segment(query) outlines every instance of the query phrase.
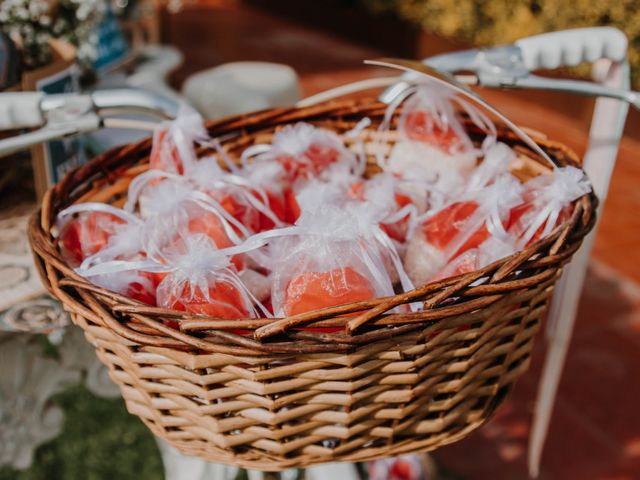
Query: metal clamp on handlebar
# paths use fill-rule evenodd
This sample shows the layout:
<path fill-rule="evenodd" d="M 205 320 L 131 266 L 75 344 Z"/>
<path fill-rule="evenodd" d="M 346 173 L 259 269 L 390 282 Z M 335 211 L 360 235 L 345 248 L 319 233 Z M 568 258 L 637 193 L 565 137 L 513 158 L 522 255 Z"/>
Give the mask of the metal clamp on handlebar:
<path fill-rule="evenodd" d="M 106 125 L 109 115 L 131 113 L 143 114 L 162 119 L 174 118 L 178 109 L 178 103 L 155 93 L 137 89 L 123 88 L 124 89 L 99 90 L 89 94 L 62 94 L 48 95 L 38 92 L 27 92 L 0 94 L 0 130 L 6 130 L 41 126 L 41 129 L 5 139 L 0 140 L 0 157 L 25 149 L 42 142 L 96 130 Z"/>

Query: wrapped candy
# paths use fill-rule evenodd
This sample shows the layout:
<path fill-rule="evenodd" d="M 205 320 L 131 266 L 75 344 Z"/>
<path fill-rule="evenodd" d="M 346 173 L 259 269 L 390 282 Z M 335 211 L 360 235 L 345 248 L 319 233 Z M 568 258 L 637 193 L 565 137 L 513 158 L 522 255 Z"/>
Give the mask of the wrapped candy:
<path fill-rule="evenodd" d="M 182 242 L 183 238 L 196 234 L 204 235 L 211 241 L 215 248 L 220 249 L 231 247 L 239 244 L 249 235 L 246 231 L 238 233 L 238 227 L 229 222 L 229 218 L 224 214 L 222 208 L 209 204 L 206 200 L 197 202 L 185 202 L 173 211 L 169 217 L 156 217 L 153 222 L 153 227 L 157 233 L 150 241 L 148 247 L 151 252 L 160 253 L 178 243 Z M 243 254 L 236 254 L 231 259 L 239 272 L 245 268 L 245 259 Z"/>
<path fill-rule="evenodd" d="M 139 301 L 151 306 L 156 306 L 156 291 L 157 285 L 154 281 L 154 277 L 148 272 L 143 272 L 132 270 L 126 271 L 119 271 L 111 273 L 106 273 L 98 275 L 88 276 L 93 283 L 101 287 Z"/>
<path fill-rule="evenodd" d="M 448 262 L 467 251 L 478 247 L 491 236 L 503 238 L 507 236 L 504 226 L 508 221 L 511 208 L 521 203 L 522 186 L 514 177 L 507 173 L 500 176 L 491 185 L 476 192 L 472 192 L 420 221 L 414 229 L 409 241 L 404 263 L 408 275 L 416 285 L 423 285 L 433 278 Z"/>
<path fill-rule="evenodd" d="M 395 260 L 395 267 L 402 270 L 398 255 L 391 241 L 366 214 L 365 210 L 351 203 L 339 208 L 329 204 L 315 210 L 304 210 L 295 226 L 287 229 L 281 233 L 281 237 L 271 242 L 271 265 L 273 280 L 272 301 L 275 314 L 280 316 L 296 314 L 316 309 L 392 295 L 394 290 L 385 262 L 385 255 Z M 412 286 L 407 277 L 401 272 L 403 287 L 409 290 Z"/>
<path fill-rule="evenodd" d="M 171 204 L 183 197 L 192 196 L 194 191 L 204 194 L 223 209 L 249 232 L 257 233 L 266 227 L 281 226 L 282 222 L 269 206 L 269 199 L 264 190 L 238 174 L 242 172 L 230 173 L 221 168 L 215 155 L 191 163 L 185 167 L 184 175 L 177 175 L 157 170 L 150 170 L 136 177 L 130 185 L 129 196 L 125 209 L 133 212 L 137 201 L 142 216 L 146 217 L 153 214 L 154 210 L 164 209 L 163 198 L 172 199 L 165 203 Z"/>
<path fill-rule="evenodd" d="M 250 166 L 240 169 L 235 172 L 237 176 L 243 179 L 251 186 L 250 193 L 267 208 L 268 212 L 258 211 L 257 227 L 253 231 L 260 232 L 272 229 L 283 224 L 289 225 L 294 223 L 299 213 L 293 192 L 285 180 L 285 171 L 282 165 L 276 162 L 258 162 Z"/>
<path fill-rule="evenodd" d="M 423 175 L 451 176 L 452 172 L 462 175 L 468 174 L 475 166 L 480 153 L 467 134 L 455 111 L 454 102 L 461 106 L 478 127 L 490 134 L 485 141 L 488 146 L 495 141 L 495 126 L 486 116 L 463 100 L 457 97 L 451 89 L 433 83 L 420 83 L 409 89 L 406 95 L 400 98 L 404 102 L 398 124 L 400 140 L 395 145 L 388 159 L 382 166 L 389 171 L 404 174 L 421 170 Z M 397 101 L 389 106 L 382 129 L 388 128 L 389 122 L 401 102 Z"/>
<path fill-rule="evenodd" d="M 572 209 L 572 203 L 580 197 L 590 192 L 592 188 L 590 183 L 583 171 L 577 168 L 570 166 L 556 169 L 549 175 L 540 175 L 526 182 L 524 186 L 524 202 L 511 210 L 508 227 L 508 231 L 517 238 L 518 247 L 523 248 L 547 235 L 559 224 L 570 216 Z"/>
<path fill-rule="evenodd" d="M 129 198 L 123 209 L 129 212 L 135 211 L 138 204 L 141 215 L 146 221 L 145 249 L 154 255 L 161 256 L 163 250 L 181 239 L 181 237 L 197 233 L 206 235 L 218 249 L 237 245 L 250 235 L 249 230 L 237 220 L 221 205 L 208 195 L 193 190 L 188 181 L 183 177 L 156 171 L 149 171 L 135 178 L 129 188 Z M 239 271 L 244 267 L 244 256 L 239 254 L 232 258 Z"/>
<path fill-rule="evenodd" d="M 77 274 L 90 278 L 95 284 L 150 305 L 155 305 L 155 290 L 162 277 L 161 273 L 142 272 L 133 270 L 122 272 L 117 268 L 112 272 L 108 267 L 96 275 L 95 267 L 105 264 L 117 265 L 126 262 L 139 262 L 147 260 L 144 244 L 145 232 L 145 224 L 138 218 L 124 211 L 105 204 L 95 203 L 84 203 L 72 207 L 74 211 L 79 212 L 83 215 L 107 214 L 119 221 L 109 224 L 108 232 L 104 229 L 100 235 L 89 239 L 89 244 L 83 244 L 85 253 L 91 250 L 91 255 L 87 255 L 76 269 Z M 88 221 L 84 224 L 85 228 L 92 217 L 88 217 Z M 71 209 L 67 209 L 64 213 L 72 213 Z M 95 242 L 96 238 L 100 238 L 100 242 Z M 62 235 L 62 240 L 68 238 Z"/>
<path fill-rule="evenodd" d="M 60 212 L 58 216 L 58 228 L 60 233 L 59 237 L 63 254 L 73 265 L 78 265 L 88 257 L 94 255 L 104 249 L 110 239 L 118 230 L 119 226 L 138 221 L 136 217 L 124 211 L 106 204 L 90 202 L 74 205 Z"/>
<path fill-rule="evenodd" d="M 349 194 L 353 198 L 365 202 L 381 216 L 380 227 L 390 238 L 400 243 L 405 243 L 410 218 L 414 215 L 424 213 L 427 207 L 426 198 L 415 202 L 410 192 L 405 192 L 403 188 L 404 184 L 391 174 L 381 173 L 368 180 L 361 179 L 351 184 Z"/>
<path fill-rule="evenodd" d="M 176 310 L 202 314 L 218 318 L 236 318 L 257 317 L 261 313 L 267 316 L 271 315 L 242 282 L 228 252 L 224 250 L 218 250 L 207 236 L 196 234 L 182 238 L 183 241 L 175 244 L 164 252 L 168 273 L 157 288 L 157 301 L 160 306 Z"/>
<path fill-rule="evenodd" d="M 478 246 L 465 251 L 451 261 L 439 272 L 430 281 L 435 281 L 475 271 L 484 267 L 500 259 L 515 253 L 516 249 L 515 244 L 515 237 L 509 235 L 498 237 L 490 237 Z"/>
<path fill-rule="evenodd" d="M 181 103 L 176 120 L 161 123 L 154 133 L 150 158 L 150 168 L 178 174 L 182 174 L 187 167 L 196 161 L 196 155 L 194 149 L 194 142 L 208 142 L 209 137 L 203 123 L 202 117 L 193 108 Z"/>
<path fill-rule="evenodd" d="M 325 171 L 335 164 L 346 164 L 349 169 L 355 170 L 359 162 L 353 153 L 346 148 L 338 136 L 333 132 L 304 123 L 299 123 L 294 125 L 285 127 L 274 134 L 271 145 L 254 145 L 243 152 L 242 157 L 243 164 L 247 164 L 250 158 L 256 161 L 276 161 L 282 165 L 286 173 L 287 179 L 292 185 L 299 181 L 322 176 Z"/>
<path fill-rule="evenodd" d="M 504 173 L 509 171 L 509 167 L 514 163 L 517 157 L 514 151 L 507 145 L 501 142 L 497 142 L 490 145 L 485 149 L 483 160 L 468 176 L 465 181 L 464 191 L 454 192 L 450 192 L 450 196 L 461 195 L 467 192 L 476 192 L 488 186 L 498 177 Z"/>

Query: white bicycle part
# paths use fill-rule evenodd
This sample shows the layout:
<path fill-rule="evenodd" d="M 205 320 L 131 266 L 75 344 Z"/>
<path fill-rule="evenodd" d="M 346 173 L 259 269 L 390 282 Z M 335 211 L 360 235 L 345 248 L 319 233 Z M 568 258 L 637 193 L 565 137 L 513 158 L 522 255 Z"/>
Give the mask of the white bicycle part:
<path fill-rule="evenodd" d="M 127 128 L 138 128 L 153 129 L 154 123 L 133 122 L 125 119 L 112 118 L 112 116 L 124 113 L 139 113 L 165 119 L 174 117 L 178 109 L 178 103 L 161 95 L 143 90 L 127 88 L 121 89 L 99 90 L 89 94 L 66 94 L 48 95 L 38 92 L 0 93 L 0 130 L 9 130 L 38 127 L 43 128 L 0 140 L 0 157 L 22 150 L 43 142 L 96 130 L 104 126 L 119 126 Z"/>
<path fill-rule="evenodd" d="M 580 250 L 575 254 L 571 263 L 566 269 L 556 288 L 548 319 L 548 335 L 549 345 L 541 376 L 530 437 L 528 463 L 530 476 L 538 476 L 541 458 L 560 380 L 564 366 L 575 322 L 578 305 L 598 225 L 588 234 Z M 598 209 L 601 213 L 605 203 L 629 106 L 624 102 L 607 98 L 599 98 L 596 103 L 591 125 L 588 148 L 584 158 L 583 167 L 591 180 L 594 190 L 600 201 Z M 594 78 L 605 85 L 626 90 L 630 88 L 629 66 L 625 55 L 620 58 L 618 50 L 627 50 L 620 45 L 620 35 L 625 36 L 619 30 L 615 45 L 609 46 L 611 29 L 606 29 L 607 36 L 600 37 L 596 35 L 586 36 L 571 34 L 562 41 L 563 48 L 583 51 L 585 60 L 593 57 L 587 53 L 599 52 L 605 57 L 594 64 Z M 536 40 L 536 49 L 546 42 L 553 48 L 560 36 L 551 36 Z M 593 45 L 596 40 L 602 41 L 601 45 Z"/>

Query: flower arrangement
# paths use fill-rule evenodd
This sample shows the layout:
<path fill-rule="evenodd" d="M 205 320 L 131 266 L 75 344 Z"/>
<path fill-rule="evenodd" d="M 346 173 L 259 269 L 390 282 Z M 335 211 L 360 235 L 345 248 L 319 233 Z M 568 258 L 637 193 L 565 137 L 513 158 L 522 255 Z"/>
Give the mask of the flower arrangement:
<path fill-rule="evenodd" d="M 7 34 L 21 47 L 24 67 L 28 69 L 38 68 L 50 62 L 52 56 L 48 41 L 51 37 L 67 41 L 77 47 L 77 58 L 80 65 L 86 68 L 90 66 L 95 58 L 97 52 L 96 47 L 98 39 L 94 29 L 101 19 L 105 9 L 105 2 L 101 0 L 0 0 L 0 29 Z"/>

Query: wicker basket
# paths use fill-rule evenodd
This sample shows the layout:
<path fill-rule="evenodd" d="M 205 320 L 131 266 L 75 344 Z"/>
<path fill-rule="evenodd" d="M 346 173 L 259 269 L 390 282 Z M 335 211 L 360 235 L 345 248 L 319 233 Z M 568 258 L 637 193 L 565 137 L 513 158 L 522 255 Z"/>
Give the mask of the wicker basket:
<path fill-rule="evenodd" d="M 41 211 L 32 218 L 29 234 L 37 264 L 47 289 L 68 309 L 119 386 L 130 412 L 140 417 L 155 434 L 185 453 L 213 461 L 270 471 L 332 461 L 360 461 L 410 452 L 431 450 L 460 439 L 484 423 L 528 365 L 534 338 L 557 278 L 595 222 L 595 196 L 587 195 L 578 200 L 571 219 L 525 250 L 476 272 L 430 284 L 405 294 L 311 312 L 284 319 L 221 320 L 150 307 L 92 285 L 78 275 L 65 263 L 57 247 L 54 224 L 57 212 L 71 203 L 92 200 L 122 205 L 130 179 L 147 168 L 150 140 L 116 149 L 75 170 L 45 195 Z M 380 143 L 376 129 L 387 106 L 370 99 L 330 102 L 305 109 L 277 109 L 228 119 L 208 125 L 211 134 L 220 138 L 230 155 L 237 157 L 246 146 L 267 141 L 278 126 L 302 120 L 343 133 L 353 127 L 365 115 L 374 123 L 360 135 L 370 155 L 377 148 L 389 148 L 395 139 L 386 136 L 387 143 Z M 498 135 L 518 152 L 520 165 L 515 174 L 524 179 L 544 168 L 544 162 L 501 126 Z M 564 146 L 537 136 L 536 140 L 559 165 L 578 165 L 578 158 Z M 393 307 L 415 301 L 424 302 L 425 310 L 416 313 L 384 314 Z M 345 326 L 344 331 L 328 334 L 296 329 L 300 326 Z M 162 318 L 181 319 L 179 331 L 163 325 Z M 251 329 L 254 335 L 243 336 L 230 333 L 229 328 Z M 472 138 L 481 135 L 468 123 Z"/>

